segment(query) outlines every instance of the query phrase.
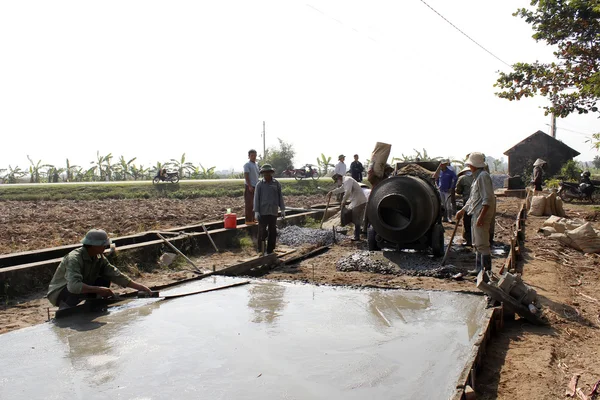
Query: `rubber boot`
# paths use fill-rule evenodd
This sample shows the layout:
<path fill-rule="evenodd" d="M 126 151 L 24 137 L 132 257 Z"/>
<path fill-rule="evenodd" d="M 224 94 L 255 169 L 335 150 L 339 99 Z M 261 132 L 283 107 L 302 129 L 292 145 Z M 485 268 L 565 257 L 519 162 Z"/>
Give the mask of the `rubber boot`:
<path fill-rule="evenodd" d="M 481 270 L 482 268 L 482 255 L 478 252 L 475 253 L 476 259 L 476 265 L 474 270 L 472 270 L 468 271 L 468 275 L 475 276 L 477 276 Z"/>
<path fill-rule="evenodd" d="M 482 267 L 484 270 L 485 271 L 491 271 L 492 265 L 491 255 L 481 255 L 481 261 Z"/>

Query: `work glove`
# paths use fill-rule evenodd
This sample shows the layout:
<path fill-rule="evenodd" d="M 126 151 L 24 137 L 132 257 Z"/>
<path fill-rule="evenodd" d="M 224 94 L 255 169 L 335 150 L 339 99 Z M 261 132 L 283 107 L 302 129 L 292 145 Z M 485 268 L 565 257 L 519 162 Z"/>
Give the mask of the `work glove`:
<path fill-rule="evenodd" d="M 285 219 L 285 210 L 282 210 L 281 213 L 281 217 L 284 221 Z"/>
<path fill-rule="evenodd" d="M 259 221 L 260 217 L 260 214 L 257 212 L 255 212 L 255 220 L 258 221 Z"/>

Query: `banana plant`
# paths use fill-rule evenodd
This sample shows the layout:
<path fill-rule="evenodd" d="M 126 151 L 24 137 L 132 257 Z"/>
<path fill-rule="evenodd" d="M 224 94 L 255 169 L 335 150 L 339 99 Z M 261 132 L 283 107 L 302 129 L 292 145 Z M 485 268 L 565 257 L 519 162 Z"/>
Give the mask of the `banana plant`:
<path fill-rule="evenodd" d="M 31 165 L 30 164 L 29 171 L 30 179 L 30 183 L 40 183 L 40 177 L 42 173 L 42 169 L 50 166 L 46 164 L 42 164 L 42 160 L 38 160 L 36 164 L 31 158 L 28 154 L 27 157 Z"/>
<path fill-rule="evenodd" d="M 205 168 L 201 163 L 199 166 L 200 168 L 199 179 L 214 179 L 218 178 L 214 171 L 216 167 L 214 166 L 209 168 Z"/>
<path fill-rule="evenodd" d="M 317 158 L 317 163 L 320 175 L 326 176 L 325 175 L 327 174 L 329 166 L 332 166 L 331 161 L 332 157 L 326 157 L 322 152 L 320 156 L 320 157 Z"/>
<path fill-rule="evenodd" d="M 19 179 L 20 178 L 28 174 L 27 173 L 27 172 L 21 169 L 20 167 L 16 166 L 14 168 L 10 165 L 9 164 L 8 169 L 9 170 L 3 170 L 5 171 L 5 175 L 1 176 L 2 180 L 8 183 L 17 183 Z"/>
<path fill-rule="evenodd" d="M 69 160 L 67 157 L 66 162 L 66 166 L 65 170 L 66 174 L 66 182 L 72 182 L 74 178 L 74 174 L 78 169 L 82 169 L 78 166 L 76 165 L 71 165 Z"/>
<path fill-rule="evenodd" d="M 183 178 L 184 176 L 185 171 L 193 171 L 195 167 L 194 166 L 191 162 L 187 162 L 185 161 L 186 157 L 184 152 L 179 160 L 173 159 L 170 160 L 170 164 L 172 165 L 178 170 L 180 178 Z"/>
<path fill-rule="evenodd" d="M 115 175 L 116 180 L 124 180 L 124 181 L 128 180 L 128 177 L 133 177 L 132 171 L 135 166 L 133 163 L 137 158 L 136 156 L 128 161 L 123 157 L 125 156 L 120 156 L 118 163 L 116 164 Z"/>

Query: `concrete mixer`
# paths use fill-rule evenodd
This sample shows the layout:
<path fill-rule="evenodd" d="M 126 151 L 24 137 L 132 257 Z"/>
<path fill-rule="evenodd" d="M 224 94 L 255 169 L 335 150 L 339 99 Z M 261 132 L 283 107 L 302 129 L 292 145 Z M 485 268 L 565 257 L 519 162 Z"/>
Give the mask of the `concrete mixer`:
<path fill-rule="evenodd" d="M 397 163 L 395 175 L 382 181 L 374 187 L 370 195 L 366 211 L 367 220 L 370 226 L 367 232 L 369 250 L 377 250 L 385 248 L 426 250 L 431 249 L 434 256 L 442 256 L 444 252 L 444 229 L 442 223 L 442 203 L 440 195 L 431 177 L 440 162 L 417 162 L 413 163 Z"/>

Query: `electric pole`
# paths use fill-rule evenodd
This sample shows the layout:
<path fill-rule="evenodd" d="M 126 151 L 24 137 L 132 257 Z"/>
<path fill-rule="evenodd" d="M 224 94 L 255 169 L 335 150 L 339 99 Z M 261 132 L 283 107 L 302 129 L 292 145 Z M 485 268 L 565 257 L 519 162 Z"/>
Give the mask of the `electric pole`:
<path fill-rule="evenodd" d="M 262 135 L 263 141 L 263 159 L 266 159 L 266 149 L 265 142 L 266 144 L 265 131 L 265 121 L 263 121 L 263 131 Z"/>
<path fill-rule="evenodd" d="M 552 113 L 551 116 L 551 126 L 550 124 L 551 132 L 551 136 L 554 138 L 556 138 L 556 117 L 554 113 Z"/>

